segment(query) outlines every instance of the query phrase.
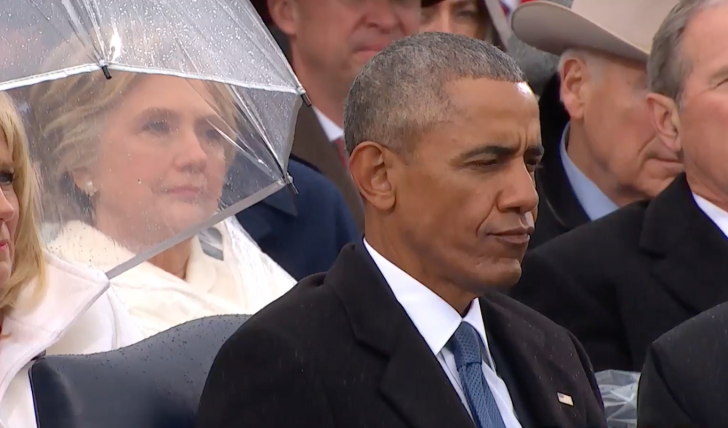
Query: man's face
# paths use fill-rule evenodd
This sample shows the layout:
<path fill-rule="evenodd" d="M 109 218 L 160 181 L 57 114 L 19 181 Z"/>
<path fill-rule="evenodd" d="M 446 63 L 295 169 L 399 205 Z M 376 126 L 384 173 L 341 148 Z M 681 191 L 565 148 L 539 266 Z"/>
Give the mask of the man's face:
<path fill-rule="evenodd" d="M 728 133 L 728 5 L 711 8 L 698 14 L 689 25 L 685 33 L 681 50 L 690 64 L 690 73 L 684 81 L 683 96 L 679 112 L 679 130 L 678 137 L 684 153 L 686 171 L 690 177 L 698 178 L 709 187 L 711 192 L 720 195 L 728 194 L 728 169 L 726 165 L 728 158 L 728 145 L 726 141 Z"/>
<path fill-rule="evenodd" d="M 513 285 L 520 278 L 520 266 L 534 223 L 533 212 L 538 202 L 533 172 L 541 157 L 540 129 L 537 100 L 525 83 L 498 82 L 486 79 L 461 79 L 446 86 L 450 101 L 451 120 L 428 132 L 416 143 L 397 177 L 395 210 L 398 225 L 432 275 L 446 279 L 479 296 L 487 288 Z"/>
<path fill-rule="evenodd" d="M 478 0 L 444 0 L 438 4 L 422 9 L 421 31 L 443 32 L 462 35 L 473 38 L 483 39 L 490 24 L 487 13 L 481 9 Z"/>
<path fill-rule="evenodd" d="M 615 179 L 621 193 L 629 195 L 636 199 L 652 198 L 662 191 L 683 168 L 678 160 L 676 154 L 667 149 L 658 139 L 651 123 L 646 101 L 647 89 L 646 66 L 643 64 L 610 57 L 600 62 L 601 67 L 591 81 L 592 89 L 584 107 L 584 127 L 589 143 L 587 148 L 598 169 Z M 621 204 L 632 201 L 626 200 L 616 202 Z"/>
<path fill-rule="evenodd" d="M 418 32 L 421 7 L 420 0 L 288 0 L 292 2 L 293 25 L 289 32 L 292 48 L 297 51 L 297 61 L 306 62 L 306 68 L 325 76 L 334 85 L 343 86 L 346 91 L 365 63 L 381 50 L 393 41 Z"/>

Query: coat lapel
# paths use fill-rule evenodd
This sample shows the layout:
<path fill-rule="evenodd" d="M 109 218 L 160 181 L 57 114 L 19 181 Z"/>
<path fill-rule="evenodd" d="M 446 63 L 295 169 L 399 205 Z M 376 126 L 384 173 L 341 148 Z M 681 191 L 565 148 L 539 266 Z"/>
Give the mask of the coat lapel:
<path fill-rule="evenodd" d="M 525 416 L 524 420 L 530 420 L 534 427 L 566 427 L 572 425 L 574 420 L 582 420 L 583 416 L 578 414 L 578 403 L 568 408 L 558 400 L 558 393 L 574 396 L 577 391 L 570 391 L 567 382 L 572 376 L 568 368 L 563 367 L 558 360 L 559 356 L 549 349 L 549 344 L 541 331 L 500 305 L 498 301 L 507 297 L 493 293 L 493 295 L 480 300 L 489 342 L 497 343 L 499 351 L 493 355 L 496 367 L 507 365 L 513 375 L 511 379 L 504 379 L 508 387 L 518 391 L 523 402 L 527 403 L 528 409 L 516 407 L 516 411 Z M 573 413 L 573 419 L 568 419 L 569 412 Z"/>
<path fill-rule="evenodd" d="M 348 170 L 342 163 L 336 147 L 329 141 L 315 114 L 313 108 L 304 105 L 300 108 L 295 130 L 293 147 L 291 153 L 312 165 L 335 184 L 343 196 L 355 219 L 360 229 L 363 230 L 363 205 L 361 199 Z"/>
<path fill-rule="evenodd" d="M 723 233 L 697 205 L 684 175 L 681 175 L 661 194 L 650 204 L 646 211 L 640 243 L 642 249 L 657 256 L 657 260 L 653 266 L 653 274 L 677 300 L 690 312 L 696 314 L 702 312 L 728 300 L 728 288 L 725 284 L 728 273 L 728 241 Z"/>
<path fill-rule="evenodd" d="M 355 338 L 375 352 L 384 355 L 387 360 L 385 372 L 380 387 L 381 394 L 401 416 L 414 428 L 474 428 L 474 424 L 436 358 L 402 308 L 373 261 L 362 244 L 353 244 L 345 247 L 325 280 L 336 292 L 345 307 Z"/>

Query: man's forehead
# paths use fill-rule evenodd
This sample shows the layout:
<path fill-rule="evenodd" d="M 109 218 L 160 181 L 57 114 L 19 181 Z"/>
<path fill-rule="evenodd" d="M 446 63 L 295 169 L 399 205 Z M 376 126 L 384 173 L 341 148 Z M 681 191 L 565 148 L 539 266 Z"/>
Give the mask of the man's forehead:
<path fill-rule="evenodd" d="M 452 107 L 462 113 L 466 114 L 470 111 L 481 110 L 492 110 L 494 114 L 498 112 L 506 112 L 513 109 L 538 110 L 538 103 L 534 93 L 526 82 L 517 82 L 501 81 L 482 78 L 480 79 L 461 79 L 453 81 L 446 85 L 446 90 Z"/>
<path fill-rule="evenodd" d="M 695 66 L 705 66 L 715 62 L 721 62 L 728 54 L 728 3 L 702 11 L 695 15 L 685 30 L 682 46 L 682 50 L 681 54 L 685 56 L 687 60 Z"/>

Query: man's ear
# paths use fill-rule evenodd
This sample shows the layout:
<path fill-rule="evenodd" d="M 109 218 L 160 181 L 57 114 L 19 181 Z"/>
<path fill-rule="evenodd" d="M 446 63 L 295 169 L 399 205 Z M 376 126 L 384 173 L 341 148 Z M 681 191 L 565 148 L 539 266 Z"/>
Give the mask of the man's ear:
<path fill-rule="evenodd" d="M 593 77 L 590 75 L 590 71 L 585 61 L 579 57 L 572 57 L 565 60 L 560 71 L 560 95 L 562 103 L 572 119 L 578 120 L 583 118 L 586 102 L 588 98 L 588 93 L 589 85 Z"/>
<path fill-rule="evenodd" d="M 366 202 L 382 212 L 390 210 L 395 206 L 396 198 L 396 188 L 395 175 L 392 170 L 396 163 L 396 155 L 388 149 L 380 144 L 375 142 L 366 141 L 358 144 L 351 154 L 349 161 L 350 172 L 359 192 Z"/>
<path fill-rule="evenodd" d="M 682 149 L 680 135 L 680 123 L 679 110 L 675 101 L 663 95 L 655 93 L 649 93 L 646 100 L 652 123 L 655 130 L 661 141 L 674 153 L 680 153 Z"/>
<path fill-rule="evenodd" d="M 286 36 L 290 37 L 296 33 L 296 19 L 298 14 L 297 9 L 296 0 L 267 0 L 268 9 L 271 17 L 274 23 Z"/>

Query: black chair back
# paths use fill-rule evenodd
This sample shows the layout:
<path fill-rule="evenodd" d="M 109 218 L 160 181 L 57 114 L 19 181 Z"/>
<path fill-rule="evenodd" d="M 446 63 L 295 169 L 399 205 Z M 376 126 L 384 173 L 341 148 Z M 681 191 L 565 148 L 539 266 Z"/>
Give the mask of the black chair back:
<path fill-rule="evenodd" d="M 134 345 L 113 351 L 89 355 L 58 355 L 42 357 L 33 364 L 29 372 L 38 428 L 194 428 L 196 411 L 207 376 L 215 356 L 223 344 L 247 319 L 248 315 L 225 315 L 194 320 L 160 333 Z"/>

